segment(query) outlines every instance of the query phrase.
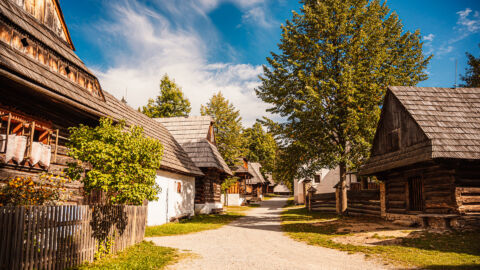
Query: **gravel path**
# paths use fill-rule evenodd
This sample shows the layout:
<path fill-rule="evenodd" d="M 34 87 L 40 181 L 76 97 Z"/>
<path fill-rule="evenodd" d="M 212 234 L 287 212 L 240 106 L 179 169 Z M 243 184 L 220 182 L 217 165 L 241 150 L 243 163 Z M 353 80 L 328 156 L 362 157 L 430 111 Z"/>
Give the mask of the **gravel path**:
<path fill-rule="evenodd" d="M 197 258 L 182 260 L 175 265 L 171 266 L 171 269 L 204 269 L 208 270 L 223 269 L 358 269 L 385 269 L 373 261 L 366 261 L 363 255 L 359 254 L 350 255 L 346 253 L 331 249 L 308 245 L 291 239 L 283 234 L 280 227 L 280 214 L 287 199 L 278 197 L 261 203 L 261 207 L 255 208 L 247 212 L 247 216 L 241 218 L 228 225 L 216 230 L 212 230 L 186 235 L 148 238 L 159 246 L 167 246 L 190 251 L 199 255 Z"/>

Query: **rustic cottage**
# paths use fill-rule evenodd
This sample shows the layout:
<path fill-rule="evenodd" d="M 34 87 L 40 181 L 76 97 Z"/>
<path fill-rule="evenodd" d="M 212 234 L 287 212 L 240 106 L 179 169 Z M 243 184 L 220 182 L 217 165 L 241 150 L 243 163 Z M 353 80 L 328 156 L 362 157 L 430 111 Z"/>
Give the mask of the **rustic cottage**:
<path fill-rule="evenodd" d="M 221 186 L 225 178 L 234 175 L 223 159 L 216 146 L 214 127 L 214 120 L 209 116 L 193 116 L 191 117 L 182 117 L 160 118 L 155 119 L 166 127 L 187 153 L 197 167 L 201 169 L 205 176 L 196 177 L 195 186 L 195 211 L 198 213 L 207 214 L 222 211 L 223 205 L 221 202 Z"/>
<path fill-rule="evenodd" d="M 276 184 L 275 180 L 273 179 L 273 175 L 271 174 L 267 174 L 266 177 L 267 177 L 266 182 L 267 180 L 266 191 L 263 193 L 268 194 L 272 194 L 273 192 L 273 190 Z"/>
<path fill-rule="evenodd" d="M 247 203 L 246 198 L 246 184 L 247 180 L 253 177 L 249 170 L 249 163 L 245 158 L 241 158 L 239 162 L 241 164 L 236 167 L 233 170 L 234 175 L 238 180 L 226 190 L 225 194 L 222 197 L 222 201 L 225 205 L 232 206 L 239 206 L 243 205 Z"/>
<path fill-rule="evenodd" d="M 371 157 L 359 173 L 363 175 L 373 175 L 385 183 L 385 217 L 390 220 L 404 219 L 430 226 L 449 227 L 478 226 L 480 218 L 480 88 L 454 88 L 389 87 L 387 91 L 371 152 Z"/>
<path fill-rule="evenodd" d="M 248 170 L 252 177 L 246 180 L 246 188 L 247 200 L 261 200 L 263 197 L 263 192 L 264 188 L 267 184 L 260 170 L 262 164 L 258 163 L 248 162 Z"/>
<path fill-rule="evenodd" d="M 159 140 L 164 145 L 164 154 L 157 181 L 162 185 L 166 181 L 174 182 L 175 188 L 163 190 L 157 203 L 163 205 L 163 210 L 158 212 L 149 211 L 148 224 L 164 223 L 174 216 L 185 213 L 193 214 L 194 177 L 204 175 L 194 164 L 182 148 L 162 125 L 131 108 L 102 89 L 97 78 L 76 55 L 58 0 L 19 1 L 1 0 L 0 5 L 0 110 L 1 117 L 0 142 L 0 180 L 4 181 L 16 176 L 30 176 L 34 177 L 43 172 L 58 172 L 63 170 L 70 159 L 67 155 L 68 128 L 82 124 L 95 126 L 101 117 L 110 117 L 116 120 L 125 120 L 128 125 L 139 125 L 143 127 L 146 135 Z M 69 203 L 74 204 L 96 203 L 97 197 L 83 197 L 81 182 L 69 186 L 68 192 L 73 192 Z M 186 200 L 166 202 L 170 192 L 179 193 Z M 184 181 L 191 183 L 179 189 L 177 184 Z M 186 197 L 191 192 L 191 198 Z"/>

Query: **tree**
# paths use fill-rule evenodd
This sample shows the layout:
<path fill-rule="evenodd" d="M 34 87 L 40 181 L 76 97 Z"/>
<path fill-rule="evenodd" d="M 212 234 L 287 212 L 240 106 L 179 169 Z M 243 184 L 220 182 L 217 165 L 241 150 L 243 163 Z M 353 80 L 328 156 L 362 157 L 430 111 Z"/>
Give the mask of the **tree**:
<path fill-rule="evenodd" d="M 422 52 L 420 32 L 404 32 L 398 16 L 378 0 L 302 0 L 301 13 L 294 12 L 293 19 L 282 26 L 282 34 L 279 46 L 280 53 L 271 53 L 271 57 L 267 58 L 269 66 L 264 66 L 264 74 L 261 78 L 262 83 L 256 90 L 258 97 L 273 106 L 268 110 L 283 117 L 284 122 L 265 121 L 282 143 L 282 149 L 294 143 L 297 145 L 288 154 L 302 157 L 302 168 L 311 171 L 325 167 L 340 166 L 341 174 L 340 183 L 345 196 L 345 182 L 347 169 L 358 167 L 368 156 L 387 85 L 413 85 L 428 78 L 424 71 L 431 57 L 425 57 Z"/>
<path fill-rule="evenodd" d="M 475 57 L 471 54 L 467 52 L 466 54 L 468 59 L 468 69 L 467 67 L 465 76 L 461 75 L 460 76 L 462 81 L 466 82 L 460 86 L 465 87 L 480 87 L 480 56 L 477 58 Z M 480 43 L 479 46 L 480 48 Z"/>
<path fill-rule="evenodd" d="M 87 194 L 93 190 L 99 190 L 104 191 L 110 204 L 128 204 L 141 205 L 145 199 L 150 200 L 157 200 L 157 195 L 160 190 L 155 181 L 157 171 L 160 167 L 163 151 L 163 147 L 158 140 L 143 136 L 143 128 L 134 126 L 127 132 L 123 121 L 115 125 L 111 119 L 104 118 L 96 128 L 83 125 L 70 128 L 70 140 L 67 145 L 70 149 L 68 155 L 82 163 L 70 163 L 68 174 L 72 179 L 79 179 L 79 170 L 86 175 L 82 180 Z M 87 166 L 88 170 L 83 170 L 83 163 Z"/>
<path fill-rule="evenodd" d="M 191 111 L 191 107 L 190 103 L 188 99 L 184 97 L 184 94 L 179 86 L 174 82 L 176 81 L 170 79 L 167 74 L 163 76 L 160 85 L 160 95 L 155 99 L 149 99 L 147 105 L 142 107 L 141 112 L 148 116 L 152 118 L 169 117 L 184 116 L 188 116 Z"/>
<path fill-rule="evenodd" d="M 241 122 L 240 112 L 219 92 L 219 93 L 213 95 L 209 102 L 205 105 L 202 105 L 200 111 L 203 116 L 208 115 L 215 119 L 215 131 L 217 146 L 220 153 L 228 165 L 232 167 L 238 164 L 238 158 L 242 157 L 246 151 L 242 148 L 244 139 L 242 133 L 243 128 Z"/>
<path fill-rule="evenodd" d="M 252 162 L 259 162 L 262 166 L 262 173 L 272 173 L 274 169 L 275 164 L 275 160 L 277 148 L 277 144 L 272 134 L 264 130 L 260 122 L 256 122 L 252 127 L 244 130 L 243 134 L 245 138 L 243 148 L 247 149 L 247 159 Z"/>

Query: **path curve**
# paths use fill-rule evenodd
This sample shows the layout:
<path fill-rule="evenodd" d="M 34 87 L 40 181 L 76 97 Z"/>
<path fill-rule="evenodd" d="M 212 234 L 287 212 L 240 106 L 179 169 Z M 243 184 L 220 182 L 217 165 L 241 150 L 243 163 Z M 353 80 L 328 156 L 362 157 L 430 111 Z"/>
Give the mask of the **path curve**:
<path fill-rule="evenodd" d="M 354 254 L 350 255 L 344 252 L 316 246 L 311 246 L 291 239 L 281 232 L 280 219 L 282 208 L 285 204 L 287 198 L 278 197 L 262 202 L 260 207 L 248 211 L 246 216 L 218 229 L 184 235 L 148 238 L 157 245 L 177 248 L 181 250 L 188 250 L 199 255 L 198 258 L 182 260 L 170 268 L 173 269 L 206 269 L 211 270 L 222 269 L 290 269 L 386 269 L 382 266 L 377 264 L 373 261 L 367 261 L 362 254 Z"/>

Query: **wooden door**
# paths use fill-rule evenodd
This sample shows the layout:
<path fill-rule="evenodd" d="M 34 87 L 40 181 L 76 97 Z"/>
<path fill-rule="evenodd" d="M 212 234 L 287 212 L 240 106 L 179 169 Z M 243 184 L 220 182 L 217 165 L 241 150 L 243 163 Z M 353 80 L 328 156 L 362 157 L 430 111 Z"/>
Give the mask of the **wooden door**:
<path fill-rule="evenodd" d="M 409 206 L 409 210 L 414 211 L 422 211 L 424 210 L 423 189 L 423 184 L 421 178 L 422 177 L 417 176 L 416 177 L 412 177 L 408 178 L 408 186 Z"/>

